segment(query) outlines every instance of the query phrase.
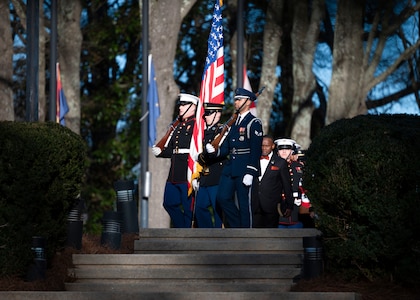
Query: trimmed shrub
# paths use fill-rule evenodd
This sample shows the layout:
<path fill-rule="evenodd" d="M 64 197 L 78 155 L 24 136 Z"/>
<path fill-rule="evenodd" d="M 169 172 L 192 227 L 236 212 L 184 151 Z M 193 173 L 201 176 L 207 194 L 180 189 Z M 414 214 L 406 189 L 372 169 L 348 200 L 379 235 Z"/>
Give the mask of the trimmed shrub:
<path fill-rule="evenodd" d="M 0 275 L 11 274 L 24 274 L 33 257 L 31 248 L 32 236 L 43 236 L 46 240 L 46 256 L 48 263 L 57 250 L 65 244 L 67 219 L 69 211 L 76 203 L 87 164 L 87 148 L 81 137 L 65 127 L 51 122 L 45 123 L 0 122 L 0 267 Z"/>
<path fill-rule="evenodd" d="M 417 156 L 420 151 L 420 117 L 407 115 L 368 115 L 338 121 L 324 128 L 314 140 L 307 152 L 307 163 L 304 176 L 305 187 L 319 217 L 317 226 L 323 232 L 326 256 L 326 270 L 335 273 L 341 273 L 352 279 L 363 276 L 371 280 L 383 277 L 394 278 L 403 283 L 419 282 L 420 278 L 420 262 L 418 258 L 420 253 L 420 218 L 419 187 L 420 161 Z"/>

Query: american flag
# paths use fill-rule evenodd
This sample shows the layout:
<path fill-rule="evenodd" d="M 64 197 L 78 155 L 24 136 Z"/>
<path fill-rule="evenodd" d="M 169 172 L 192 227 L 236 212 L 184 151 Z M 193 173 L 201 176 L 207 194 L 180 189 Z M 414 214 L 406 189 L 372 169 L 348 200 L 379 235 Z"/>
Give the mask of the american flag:
<path fill-rule="evenodd" d="M 202 143 L 204 127 L 204 121 L 201 116 L 203 115 L 204 109 L 203 104 L 208 102 L 213 103 L 224 103 L 224 57 L 223 34 L 223 22 L 221 9 L 222 5 L 222 0 L 215 0 L 214 10 L 212 18 L 212 23 L 208 41 L 208 48 L 200 91 L 200 100 L 197 106 L 196 117 L 196 122 L 194 128 L 193 136 L 191 140 L 190 154 L 188 164 L 189 168 L 188 179 L 196 170 L 196 164 L 193 158 L 202 152 Z"/>

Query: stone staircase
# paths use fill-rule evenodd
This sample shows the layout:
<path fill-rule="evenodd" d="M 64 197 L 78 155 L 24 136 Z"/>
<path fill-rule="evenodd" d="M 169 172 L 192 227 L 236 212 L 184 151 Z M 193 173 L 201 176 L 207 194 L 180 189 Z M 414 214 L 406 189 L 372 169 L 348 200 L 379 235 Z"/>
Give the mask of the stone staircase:
<path fill-rule="evenodd" d="M 126 255 L 120 254 L 73 254 L 74 267 L 69 270 L 75 281 L 66 284 L 66 291 L 20 291 L 0 292 L 0 299 L 15 300 L 98 300 L 174 300 L 208 300 L 212 299 L 235 300 L 270 300 L 279 299 L 302 300 L 358 300 L 363 298 L 358 294 L 350 292 L 316 292 L 306 293 L 289 291 L 301 274 L 304 251 L 302 241 L 303 237 L 320 235 L 318 231 L 313 229 L 140 229 L 139 239 L 134 242 L 135 253 Z"/>
<path fill-rule="evenodd" d="M 321 233 L 315 229 L 140 229 L 139 239 L 135 241 L 134 254 L 74 254 L 73 259 L 74 268 L 69 270 L 70 275 L 74 277 L 76 281 L 66 284 L 67 293 L 85 293 L 86 296 L 95 293 L 103 299 L 168 299 L 277 299 L 281 297 L 287 299 L 359 299 L 356 293 L 309 293 L 297 293 L 289 291 L 301 274 L 303 262 L 303 254 L 302 237 L 315 236 Z"/>

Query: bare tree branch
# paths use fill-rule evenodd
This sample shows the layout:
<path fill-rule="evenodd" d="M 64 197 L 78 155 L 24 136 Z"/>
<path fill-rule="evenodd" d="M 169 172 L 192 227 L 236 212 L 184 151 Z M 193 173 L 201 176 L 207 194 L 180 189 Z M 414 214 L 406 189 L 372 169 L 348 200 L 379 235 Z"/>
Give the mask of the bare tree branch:
<path fill-rule="evenodd" d="M 391 66 L 385 71 L 378 76 L 373 78 L 372 80 L 366 83 L 365 87 L 369 90 L 381 82 L 398 68 L 402 62 L 408 59 L 420 46 L 420 40 L 418 40 L 415 44 L 406 49 Z"/>
<path fill-rule="evenodd" d="M 418 92 L 416 78 L 415 74 L 416 70 L 415 66 L 413 64 L 413 59 L 408 59 L 407 61 L 410 72 L 409 80 L 411 80 L 411 83 L 414 89 L 415 89 L 413 94 L 414 94 L 416 101 L 416 102 L 420 108 L 420 98 L 418 94 Z M 407 49 L 409 44 L 409 43 L 406 37 L 405 38 L 405 34 L 403 31 L 399 31 L 398 34 L 402 41 L 405 49 Z"/>
<path fill-rule="evenodd" d="M 389 24 L 388 23 L 384 33 L 386 35 L 390 35 L 392 34 L 399 29 L 404 22 L 411 16 L 420 10 L 420 2 L 418 2 L 413 6 L 411 6 L 410 1 L 405 8 L 398 15 L 394 15 L 392 19 L 393 22 Z"/>
<path fill-rule="evenodd" d="M 25 2 L 24 4 L 22 0 L 11 0 L 12 3 L 15 8 L 16 12 L 19 17 L 20 18 L 22 27 L 26 30 L 26 7 Z"/>
<path fill-rule="evenodd" d="M 367 108 L 370 109 L 377 108 L 393 102 L 396 101 L 417 91 L 417 87 L 419 86 L 419 82 L 414 85 L 408 86 L 406 88 L 395 93 L 387 96 L 380 99 L 374 100 L 367 100 L 366 103 Z"/>
<path fill-rule="evenodd" d="M 369 32 L 366 46 L 365 51 L 363 58 L 362 68 L 365 70 L 368 68 L 369 60 L 372 49 L 373 41 L 376 35 L 377 29 L 378 31 L 379 17 L 379 13 L 378 11 L 375 15 L 370 32 Z"/>
<path fill-rule="evenodd" d="M 368 67 L 365 72 L 364 76 L 365 82 L 368 82 L 373 78 L 378 65 L 381 60 L 383 52 L 388 36 L 382 31 L 380 35 L 379 34 L 379 39 L 374 52 L 372 59 L 368 65 Z M 388 21 L 392 13 L 393 7 L 392 5 L 388 4 L 385 9 L 385 18 L 382 23 L 383 24 L 388 24 Z M 371 52 L 369 48 L 369 52 L 366 53 L 369 57 Z M 377 15 L 378 15 L 382 12 L 378 10 Z M 376 15 L 375 18 L 376 20 Z"/>

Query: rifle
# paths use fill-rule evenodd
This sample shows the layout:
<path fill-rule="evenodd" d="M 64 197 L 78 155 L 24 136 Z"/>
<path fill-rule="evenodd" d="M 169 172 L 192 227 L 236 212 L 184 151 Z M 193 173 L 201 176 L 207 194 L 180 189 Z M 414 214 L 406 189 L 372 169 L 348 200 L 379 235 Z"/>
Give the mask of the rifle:
<path fill-rule="evenodd" d="M 217 150 L 219 147 L 221 143 L 223 138 L 226 136 L 228 131 L 232 125 L 236 122 L 239 112 L 240 111 L 236 111 L 230 118 L 223 126 L 221 132 L 215 137 L 211 143 L 212 146 Z M 203 151 L 202 153 L 200 153 L 197 160 L 199 164 L 203 167 L 202 171 L 202 175 L 204 175 L 205 176 L 209 174 L 209 169 L 207 165 L 204 153 Z"/>
<path fill-rule="evenodd" d="M 170 137 L 177 126 L 181 121 L 181 118 L 179 117 L 173 121 L 170 125 L 166 133 L 161 139 L 158 143 L 155 144 L 155 146 L 160 148 L 163 152 L 163 148 L 164 149 L 169 137 Z"/>
<path fill-rule="evenodd" d="M 265 88 L 265 86 L 263 86 L 255 95 L 257 98 L 260 94 L 261 96 L 261 94 Z"/>
<path fill-rule="evenodd" d="M 240 108 L 239 110 L 236 111 L 231 117 L 224 125 L 222 130 L 220 134 L 216 136 L 214 140 L 211 143 L 213 147 L 217 150 L 219 147 L 223 138 L 224 138 L 230 128 L 236 121 L 238 117 Z M 265 88 L 265 86 L 261 88 L 255 95 L 257 97 L 260 95 Z"/>
<path fill-rule="evenodd" d="M 230 118 L 223 126 L 223 127 L 220 133 L 215 137 L 211 143 L 211 145 L 215 148 L 216 152 L 223 141 L 223 140 L 227 135 L 228 132 L 231 127 L 236 121 L 238 117 L 241 108 L 239 108 Z M 206 165 L 205 158 L 203 153 L 200 153 L 199 158 L 198 156 L 198 161 L 203 167 L 203 174 L 206 175 L 209 173 L 209 169 Z M 265 88 L 265 86 L 264 86 L 255 94 L 257 98 L 262 92 Z"/>
<path fill-rule="evenodd" d="M 231 127 L 236 121 L 238 117 L 239 113 L 239 111 L 236 111 L 230 118 L 223 126 L 221 131 L 214 139 L 211 143 L 212 146 L 217 150 L 219 147 L 223 138 L 225 137 L 228 131 Z"/>

